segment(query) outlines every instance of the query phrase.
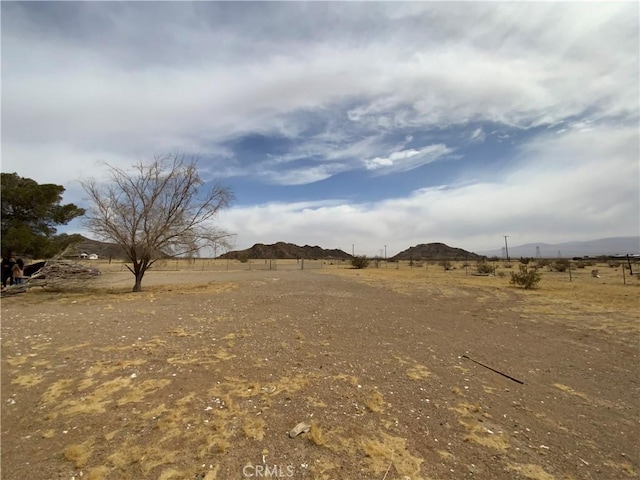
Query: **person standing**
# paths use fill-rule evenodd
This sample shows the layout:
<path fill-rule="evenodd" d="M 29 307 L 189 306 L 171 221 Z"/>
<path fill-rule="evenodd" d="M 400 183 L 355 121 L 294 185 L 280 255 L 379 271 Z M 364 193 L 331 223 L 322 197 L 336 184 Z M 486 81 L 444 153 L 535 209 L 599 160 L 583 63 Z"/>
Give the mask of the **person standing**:
<path fill-rule="evenodd" d="M 12 267 L 12 272 L 13 284 L 17 285 L 22 284 L 24 275 L 24 264 L 23 259 L 19 258 Z"/>
<path fill-rule="evenodd" d="M 1 266 L 2 284 L 3 289 L 8 285 L 12 284 L 12 269 L 15 262 L 13 258 L 11 253 L 9 253 L 2 258 Z"/>

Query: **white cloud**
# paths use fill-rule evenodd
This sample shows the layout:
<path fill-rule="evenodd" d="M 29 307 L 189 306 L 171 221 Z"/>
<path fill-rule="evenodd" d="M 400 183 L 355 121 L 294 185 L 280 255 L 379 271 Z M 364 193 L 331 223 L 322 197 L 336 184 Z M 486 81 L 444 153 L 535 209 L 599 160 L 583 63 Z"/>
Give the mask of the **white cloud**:
<path fill-rule="evenodd" d="M 393 152 L 386 157 L 378 157 L 364 161 L 365 167 L 369 170 L 377 170 L 381 169 L 397 171 L 405 171 L 410 170 L 419 166 L 433 162 L 445 155 L 453 151 L 444 144 L 435 144 L 424 147 L 419 150 L 413 149 L 402 150 Z"/>
<path fill-rule="evenodd" d="M 478 128 L 471 133 L 470 140 L 473 141 L 478 142 L 482 142 L 486 139 L 486 135 L 482 128 Z"/>
<path fill-rule="evenodd" d="M 261 175 L 266 178 L 269 183 L 279 185 L 303 185 L 312 183 L 326 179 L 338 172 L 348 169 L 344 165 L 336 163 L 330 164 L 326 164 L 303 168 L 293 169 L 281 172 L 277 171 L 263 171 Z"/>
<path fill-rule="evenodd" d="M 635 128 L 614 128 L 603 128 L 597 135 L 576 131 L 561 135 L 551 134 L 535 138 L 522 149 L 517 165 L 510 170 L 505 178 L 494 183 L 482 182 L 421 189 L 407 197 L 366 204 L 308 204 L 302 209 L 299 205 L 275 204 L 234 208 L 226 213 L 221 222 L 225 228 L 238 234 L 237 248 L 247 248 L 258 240 L 264 243 L 288 241 L 300 244 L 309 243 L 350 251 L 351 244 L 356 244 L 356 252 L 374 255 L 387 243 L 389 255 L 419 243 L 442 242 L 455 246 L 478 251 L 500 247 L 502 235 L 509 234 L 514 245 L 532 242 L 557 242 L 637 234 L 640 228 L 638 213 L 639 196 L 638 133 Z"/>
<path fill-rule="evenodd" d="M 110 44 L 96 34 L 87 42 L 57 32 L 57 36 L 24 19 L 12 27 L 7 14 L 3 31 L 3 145 L 65 143 L 93 158 L 97 149 L 123 155 L 180 148 L 206 154 L 217 151 L 215 144 L 248 132 L 277 133 L 293 138 L 301 136 L 299 121 L 291 112 L 324 110 L 356 102 L 347 114 L 354 126 L 354 143 L 371 134 L 404 127 L 435 128 L 474 121 L 489 121 L 522 127 L 551 123 L 589 111 L 593 117 L 637 118 L 638 35 L 636 10 L 629 4 L 542 5 L 536 4 L 458 6 L 454 4 L 414 6 L 397 13 L 398 6 L 366 6 L 372 26 L 385 26 L 376 34 L 361 28 L 361 37 L 346 28 L 359 24 L 363 9 L 335 4 L 326 19 L 312 6 L 263 7 L 268 18 L 247 6 L 245 15 L 220 28 L 209 26 L 205 5 L 151 7 L 143 4 L 124 8 L 102 6 L 121 33 Z M 300 14 L 309 12 L 328 22 L 339 18 L 343 8 L 351 14 L 331 38 L 324 35 L 322 22 L 294 42 L 284 34 L 263 37 L 267 54 L 254 55 L 248 47 L 262 25 L 314 23 Z M 124 40 L 145 11 L 153 18 L 171 14 L 161 46 L 149 50 L 142 39 L 129 46 Z M 222 39 L 230 48 L 224 52 L 210 51 L 194 59 L 193 47 L 217 46 Z M 428 22 L 434 28 L 406 29 L 410 21 Z M 257 28 L 247 31 L 233 29 L 236 21 Z M 387 159 L 376 151 L 360 158 Z M 193 21 L 193 30 L 186 29 L 179 19 Z M 14 169 L 19 164 L 8 156 L 4 161 Z"/>
<path fill-rule="evenodd" d="M 213 158 L 206 168 L 206 176 L 249 176 L 280 185 L 299 185 L 322 180 L 345 170 L 359 169 L 381 174 L 408 170 L 448 155 L 458 146 L 453 142 L 423 138 L 452 126 L 469 133 L 466 142 L 480 142 L 489 131 L 508 143 L 518 140 L 502 130 L 555 126 L 519 148 L 519 155 L 500 172 L 486 172 L 493 183 L 471 183 L 463 175 L 458 184 L 416 191 L 407 197 L 357 205 L 315 204 L 301 208 L 280 203 L 234 208 L 224 216 L 226 226 L 244 242 L 284 240 L 347 248 L 353 243 L 374 254 L 384 242 L 399 249 L 424 241 L 445 241 L 472 249 L 494 248 L 501 234 L 512 234 L 511 242 L 566 240 L 638 232 L 638 7 L 632 3 L 386 3 L 361 4 L 180 2 L 42 3 L 2 2 L 2 170 L 65 186 L 78 196 L 75 179 L 101 174 L 100 159 L 121 167 L 156 153 L 181 150 Z M 277 135 L 290 141 L 290 148 L 275 155 L 240 155 L 230 141 L 249 134 Z M 414 141 L 435 143 L 420 148 Z"/>

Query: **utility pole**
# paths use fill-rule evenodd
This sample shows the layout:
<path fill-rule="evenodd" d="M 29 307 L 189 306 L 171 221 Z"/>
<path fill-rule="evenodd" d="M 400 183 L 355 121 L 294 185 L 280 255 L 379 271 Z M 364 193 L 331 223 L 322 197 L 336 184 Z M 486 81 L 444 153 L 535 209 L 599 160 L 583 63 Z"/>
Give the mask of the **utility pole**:
<path fill-rule="evenodd" d="M 387 245 L 384 245 L 384 257 L 386 261 L 387 258 Z"/>
<path fill-rule="evenodd" d="M 352 256 L 356 257 L 355 256 L 354 243 L 353 245 L 352 243 Z"/>
<path fill-rule="evenodd" d="M 510 261 L 508 249 L 507 238 L 509 237 L 506 235 L 504 235 L 505 243 L 505 249 L 507 261 L 508 262 Z"/>

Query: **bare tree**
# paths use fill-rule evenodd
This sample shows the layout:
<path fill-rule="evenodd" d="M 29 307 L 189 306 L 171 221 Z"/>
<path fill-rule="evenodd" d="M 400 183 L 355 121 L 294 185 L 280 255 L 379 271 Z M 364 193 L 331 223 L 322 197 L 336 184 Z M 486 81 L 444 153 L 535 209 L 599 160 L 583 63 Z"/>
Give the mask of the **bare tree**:
<path fill-rule="evenodd" d="M 135 276 L 134 292 L 140 291 L 143 276 L 156 260 L 165 255 L 193 257 L 205 246 L 227 245 L 231 234 L 218 230 L 213 224 L 213 218 L 234 199 L 231 190 L 217 183 L 209 190 L 201 194 L 204 183 L 199 175 L 194 158 L 187 158 L 182 154 L 155 155 L 149 163 L 140 162 L 134 166 L 131 172 L 109 165 L 109 181 L 100 185 L 94 178 L 81 183 L 90 198 L 92 205 L 85 218 L 85 223 L 89 231 L 102 239 L 116 243 L 124 249 L 133 266 L 128 268 Z"/>

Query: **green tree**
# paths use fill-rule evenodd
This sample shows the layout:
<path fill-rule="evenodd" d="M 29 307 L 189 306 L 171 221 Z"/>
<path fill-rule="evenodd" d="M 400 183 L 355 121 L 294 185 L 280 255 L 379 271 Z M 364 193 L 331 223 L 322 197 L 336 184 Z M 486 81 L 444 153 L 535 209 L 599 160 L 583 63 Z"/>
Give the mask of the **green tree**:
<path fill-rule="evenodd" d="M 17 173 L 1 173 L 1 247 L 3 253 L 11 251 L 17 254 L 43 258 L 50 256 L 66 246 L 65 241 L 73 241 L 75 237 L 66 235 L 56 236 L 57 226 L 66 224 L 74 218 L 84 215 L 85 210 L 71 203 L 62 205 L 62 195 L 66 189 L 62 186 L 53 184 L 40 184 L 29 178 L 20 177 Z"/>
<path fill-rule="evenodd" d="M 212 221 L 220 210 L 228 206 L 233 197 L 229 189 L 217 183 L 210 190 L 203 191 L 204 182 L 199 175 L 195 159 L 188 159 L 182 154 L 154 156 L 153 161 L 137 163 L 130 171 L 110 166 L 110 180 L 103 184 L 93 179 L 83 182 L 83 186 L 93 205 L 86 217 L 86 227 L 99 238 L 116 243 L 124 249 L 132 263 L 132 267 L 127 266 L 135 277 L 133 292 L 140 291 L 143 276 L 156 260 L 166 255 L 192 257 L 204 246 L 227 245 L 228 234 L 216 228 Z"/>

